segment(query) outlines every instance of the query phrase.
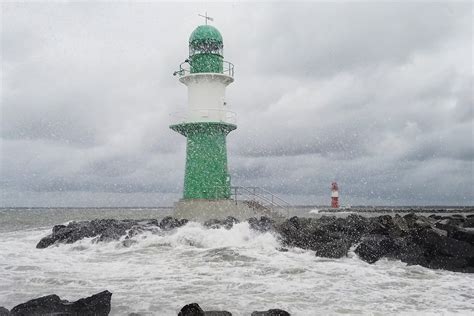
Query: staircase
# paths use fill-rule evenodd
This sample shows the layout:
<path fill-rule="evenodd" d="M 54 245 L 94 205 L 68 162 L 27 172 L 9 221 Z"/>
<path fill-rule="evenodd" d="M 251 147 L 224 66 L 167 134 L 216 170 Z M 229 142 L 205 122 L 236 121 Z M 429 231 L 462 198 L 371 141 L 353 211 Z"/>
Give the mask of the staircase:
<path fill-rule="evenodd" d="M 237 205 L 240 201 L 241 202 L 245 203 L 249 208 L 266 213 L 271 216 L 289 217 L 291 205 L 287 202 L 274 194 L 265 189 L 258 187 L 253 187 L 231 186 L 231 197 Z"/>

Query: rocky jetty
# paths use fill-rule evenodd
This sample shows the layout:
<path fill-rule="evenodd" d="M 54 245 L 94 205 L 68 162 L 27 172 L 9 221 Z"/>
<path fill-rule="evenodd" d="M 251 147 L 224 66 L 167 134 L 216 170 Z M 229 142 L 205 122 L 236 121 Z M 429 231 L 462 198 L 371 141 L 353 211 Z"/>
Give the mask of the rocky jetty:
<path fill-rule="evenodd" d="M 73 243 L 81 239 L 94 237 L 93 242 L 104 242 L 118 240 L 124 236 L 128 239 L 143 232 L 148 231 L 155 232 L 159 230 L 170 230 L 184 225 L 188 222 L 185 218 L 180 220 L 167 216 L 159 222 L 157 219 L 147 220 L 127 220 L 105 219 L 87 221 L 71 222 L 67 225 L 57 225 L 53 227 L 51 234 L 41 239 L 35 248 L 46 248 L 57 243 Z M 125 241 L 125 245 L 131 244 Z"/>
<path fill-rule="evenodd" d="M 80 299 L 74 302 L 70 302 L 66 300 L 61 300 L 59 296 L 55 295 L 50 295 L 31 300 L 25 303 L 17 305 L 9 311 L 4 308 L 0 308 L 0 315 L 5 316 L 21 316 L 44 315 L 86 315 L 105 316 L 110 313 L 111 305 L 111 298 L 112 294 L 108 291 L 104 291 L 89 297 Z"/>
<path fill-rule="evenodd" d="M 474 215 L 455 215 L 444 216 L 438 215 L 422 216 L 411 213 L 403 216 L 397 215 L 385 215 L 374 217 L 368 217 L 352 214 L 344 218 L 333 216 L 322 216 L 318 218 L 305 218 L 293 217 L 282 222 L 276 222 L 266 217 L 247 219 L 251 229 L 262 232 L 272 232 L 278 235 L 283 246 L 282 251 L 289 247 L 297 247 L 315 251 L 316 256 L 332 258 L 340 258 L 346 256 L 351 248 L 355 249 L 355 253 L 363 260 L 371 264 L 382 258 L 390 258 L 414 265 L 419 265 L 430 268 L 472 273 L 474 272 Z M 93 242 L 103 242 L 121 239 L 124 246 L 129 246 L 136 242 L 132 237 L 147 231 L 154 233 L 171 230 L 185 225 L 188 220 L 166 217 L 161 220 L 115 220 L 111 219 L 75 222 L 54 226 L 51 234 L 45 237 L 37 244 L 37 248 L 45 248 L 57 243 L 72 243 L 84 238 L 93 238 Z M 211 229 L 223 228 L 230 229 L 239 221 L 235 218 L 229 217 L 221 220 L 209 220 L 202 225 Z"/>
<path fill-rule="evenodd" d="M 355 247 L 355 253 L 363 260 L 369 263 L 373 263 L 384 257 L 398 260 L 413 265 L 419 265 L 430 268 L 472 273 L 474 272 L 474 216 L 451 215 L 447 216 L 432 215 L 428 217 L 411 214 L 390 216 L 366 217 L 352 214 L 345 218 L 338 218 L 334 216 L 323 216 L 319 218 L 302 218 L 294 217 L 274 226 L 285 246 L 314 250 L 317 256 L 335 258 L 345 257 L 351 247 Z"/>

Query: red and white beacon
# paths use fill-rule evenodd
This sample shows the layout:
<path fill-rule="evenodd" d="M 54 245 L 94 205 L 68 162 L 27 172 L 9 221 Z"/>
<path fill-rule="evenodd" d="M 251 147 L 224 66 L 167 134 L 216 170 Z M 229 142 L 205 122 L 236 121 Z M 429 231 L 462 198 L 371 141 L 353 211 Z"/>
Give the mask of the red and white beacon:
<path fill-rule="evenodd" d="M 337 182 L 333 182 L 332 184 L 331 193 L 331 207 L 334 208 L 339 208 L 339 202 L 338 197 L 339 199 L 338 187 Z"/>

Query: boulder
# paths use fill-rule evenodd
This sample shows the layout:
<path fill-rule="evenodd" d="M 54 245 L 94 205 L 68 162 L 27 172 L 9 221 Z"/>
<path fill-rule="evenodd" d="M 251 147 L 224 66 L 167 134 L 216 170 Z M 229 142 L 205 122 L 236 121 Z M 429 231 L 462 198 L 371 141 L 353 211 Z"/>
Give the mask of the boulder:
<path fill-rule="evenodd" d="M 111 306 L 110 303 L 112 294 L 108 291 L 104 291 L 90 297 L 81 299 L 74 302 L 69 302 L 66 300 L 62 300 L 56 295 L 50 295 L 31 300 L 25 303 L 17 305 L 10 311 L 10 315 L 16 316 L 37 315 L 55 315 L 59 314 L 70 315 L 87 315 L 104 316 L 109 314 Z"/>
<path fill-rule="evenodd" d="M 232 225 L 239 223 L 239 220 L 234 217 L 230 216 L 226 217 L 228 218 L 222 220 L 218 219 L 213 219 L 209 220 L 204 223 L 204 226 L 208 228 L 215 229 L 223 227 L 226 229 L 230 229 L 234 226 Z"/>
<path fill-rule="evenodd" d="M 316 256 L 330 258 L 340 258 L 346 256 L 351 246 L 351 242 L 347 240 L 343 239 L 337 239 L 329 242 L 319 243 L 314 245 L 315 251 Z"/>
<path fill-rule="evenodd" d="M 204 314 L 206 316 L 232 316 L 232 313 L 231 313 L 227 311 L 205 311 Z"/>
<path fill-rule="evenodd" d="M 369 263 L 373 263 L 377 261 L 381 258 L 392 252 L 395 248 L 395 244 L 392 238 L 388 236 L 382 235 L 372 235 L 374 236 L 365 237 L 358 246 L 355 250 L 355 252 L 359 257 L 361 259 Z"/>
<path fill-rule="evenodd" d="M 463 227 L 468 228 L 474 228 L 474 215 L 470 215 L 466 216 L 466 219 L 463 224 Z"/>
<path fill-rule="evenodd" d="M 251 316 L 291 316 L 289 315 L 291 314 L 286 311 L 279 309 L 270 309 L 266 311 L 255 311 L 251 313 Z"/>
<path fill-rule="evenodd" d="M 159 222 L 156 220 L 139 221 L 135 220 L 125 220 L 105 219 L 88 221 L 72 222 L 67 225 L 57 225 L 53 227 L 51 234 L 41 239 L 35 248 L 45 248 L 57 243 L 73 243 L 84 238 L 94 237 L 93 242 L 107 242 L 116 240 L 120 240 L 124 235 L 126 240 L 146 231 L 150 231 L 153 233 L 160 230 L 170 230 L 185 225 L 188 221 L 185 219 L 178 219 L 168 216 Z"/>
<path fill-rule="evenodd" d="M 253 217 L 248 219 L 248 222 L 251 229 L 261 232 L 265 232 L 269 231 L 273 229 L 274 221 L 266 216 L 263 216 L 258 219 Z"/>
<path fill-rule="evenodd" d="M 225 311 L 203 311 L 201 307 L 196 303 L 193 303 L 185 305 L 178 314 L 178 316 L 232 316 L 231 312 Z"/>
<path fill-rule="evenodd" d="M 1 306 L 0 307 L 0 316 L 9 316 L 10 314 L 9 310 Z"/>
<path fill-rule="evenodd" d="M 284 246 L 298 247 L 315 251 L 317 256 L 333 258 L 339 258 L 345 256 L 353 243 L 359 240 L 364 232 L 365 221 L 361 218 L 357 216 L 353 216 L 346 219 L 338 218 L 331 216 L 324 216 L 319 219 L 311 218 L 302 218 L 294 217 L 284 222 L 276 227 L 277 232 L 279 233 Z"/>
<path fill-rule="evenodd" d="M 183 226 L 187 224 L 189 220 L 185 219 L 177 219 L 170 216 L 166 216 L 168 217 L 163 218 L 160 223 L 159 226 L 162 230 L 169 230 Z"/>
<path fill-rule="evenodd" d="M 474 228 L 459 228 L 455 230 L 449 235 L 454 239 L 467 242 L 471 244 L 474 244 Z"/>
<path fill-rule="evenodd" d="M 84 238 L 93 237 L 97 237 L 96 241 L 103 241 L 118 240 L 121 236 L 125 235 L 127 230 L 137 224 L 136 221 L 108 219 L 104 219 L 98 220 L 76 222 L 72 222 L 67 225 L 57 225 L 53 227 L 52 234 L 41 239 L 35 248 L 45 248 L 57 242 L 68 243 L 73 243 Z"/>
<path fill-rule="evenodd" d="M 190 303 L 192 304 L 188 304 L 183 307 L 178 314 L 178 316 L 203 316 L 205 315 L 203 310 L 201 308 L 197 303 Z"/>

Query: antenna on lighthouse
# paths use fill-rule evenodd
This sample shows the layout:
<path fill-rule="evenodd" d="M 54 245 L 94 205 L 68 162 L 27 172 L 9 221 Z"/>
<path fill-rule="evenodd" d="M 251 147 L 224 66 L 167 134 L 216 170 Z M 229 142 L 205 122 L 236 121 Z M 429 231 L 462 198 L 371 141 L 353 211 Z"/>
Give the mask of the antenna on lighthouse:
<path fill-rule="evenodd" d="M 213 18 L 212 18 L 208 16 L 207 17 L 207 12 L 205 12 L 205 15 L 198 14 L 198 16 L 202 17 L 206 20 L 205 21 L 206 26 L 209 19 L 209 21 L 214 21 Z"/>

